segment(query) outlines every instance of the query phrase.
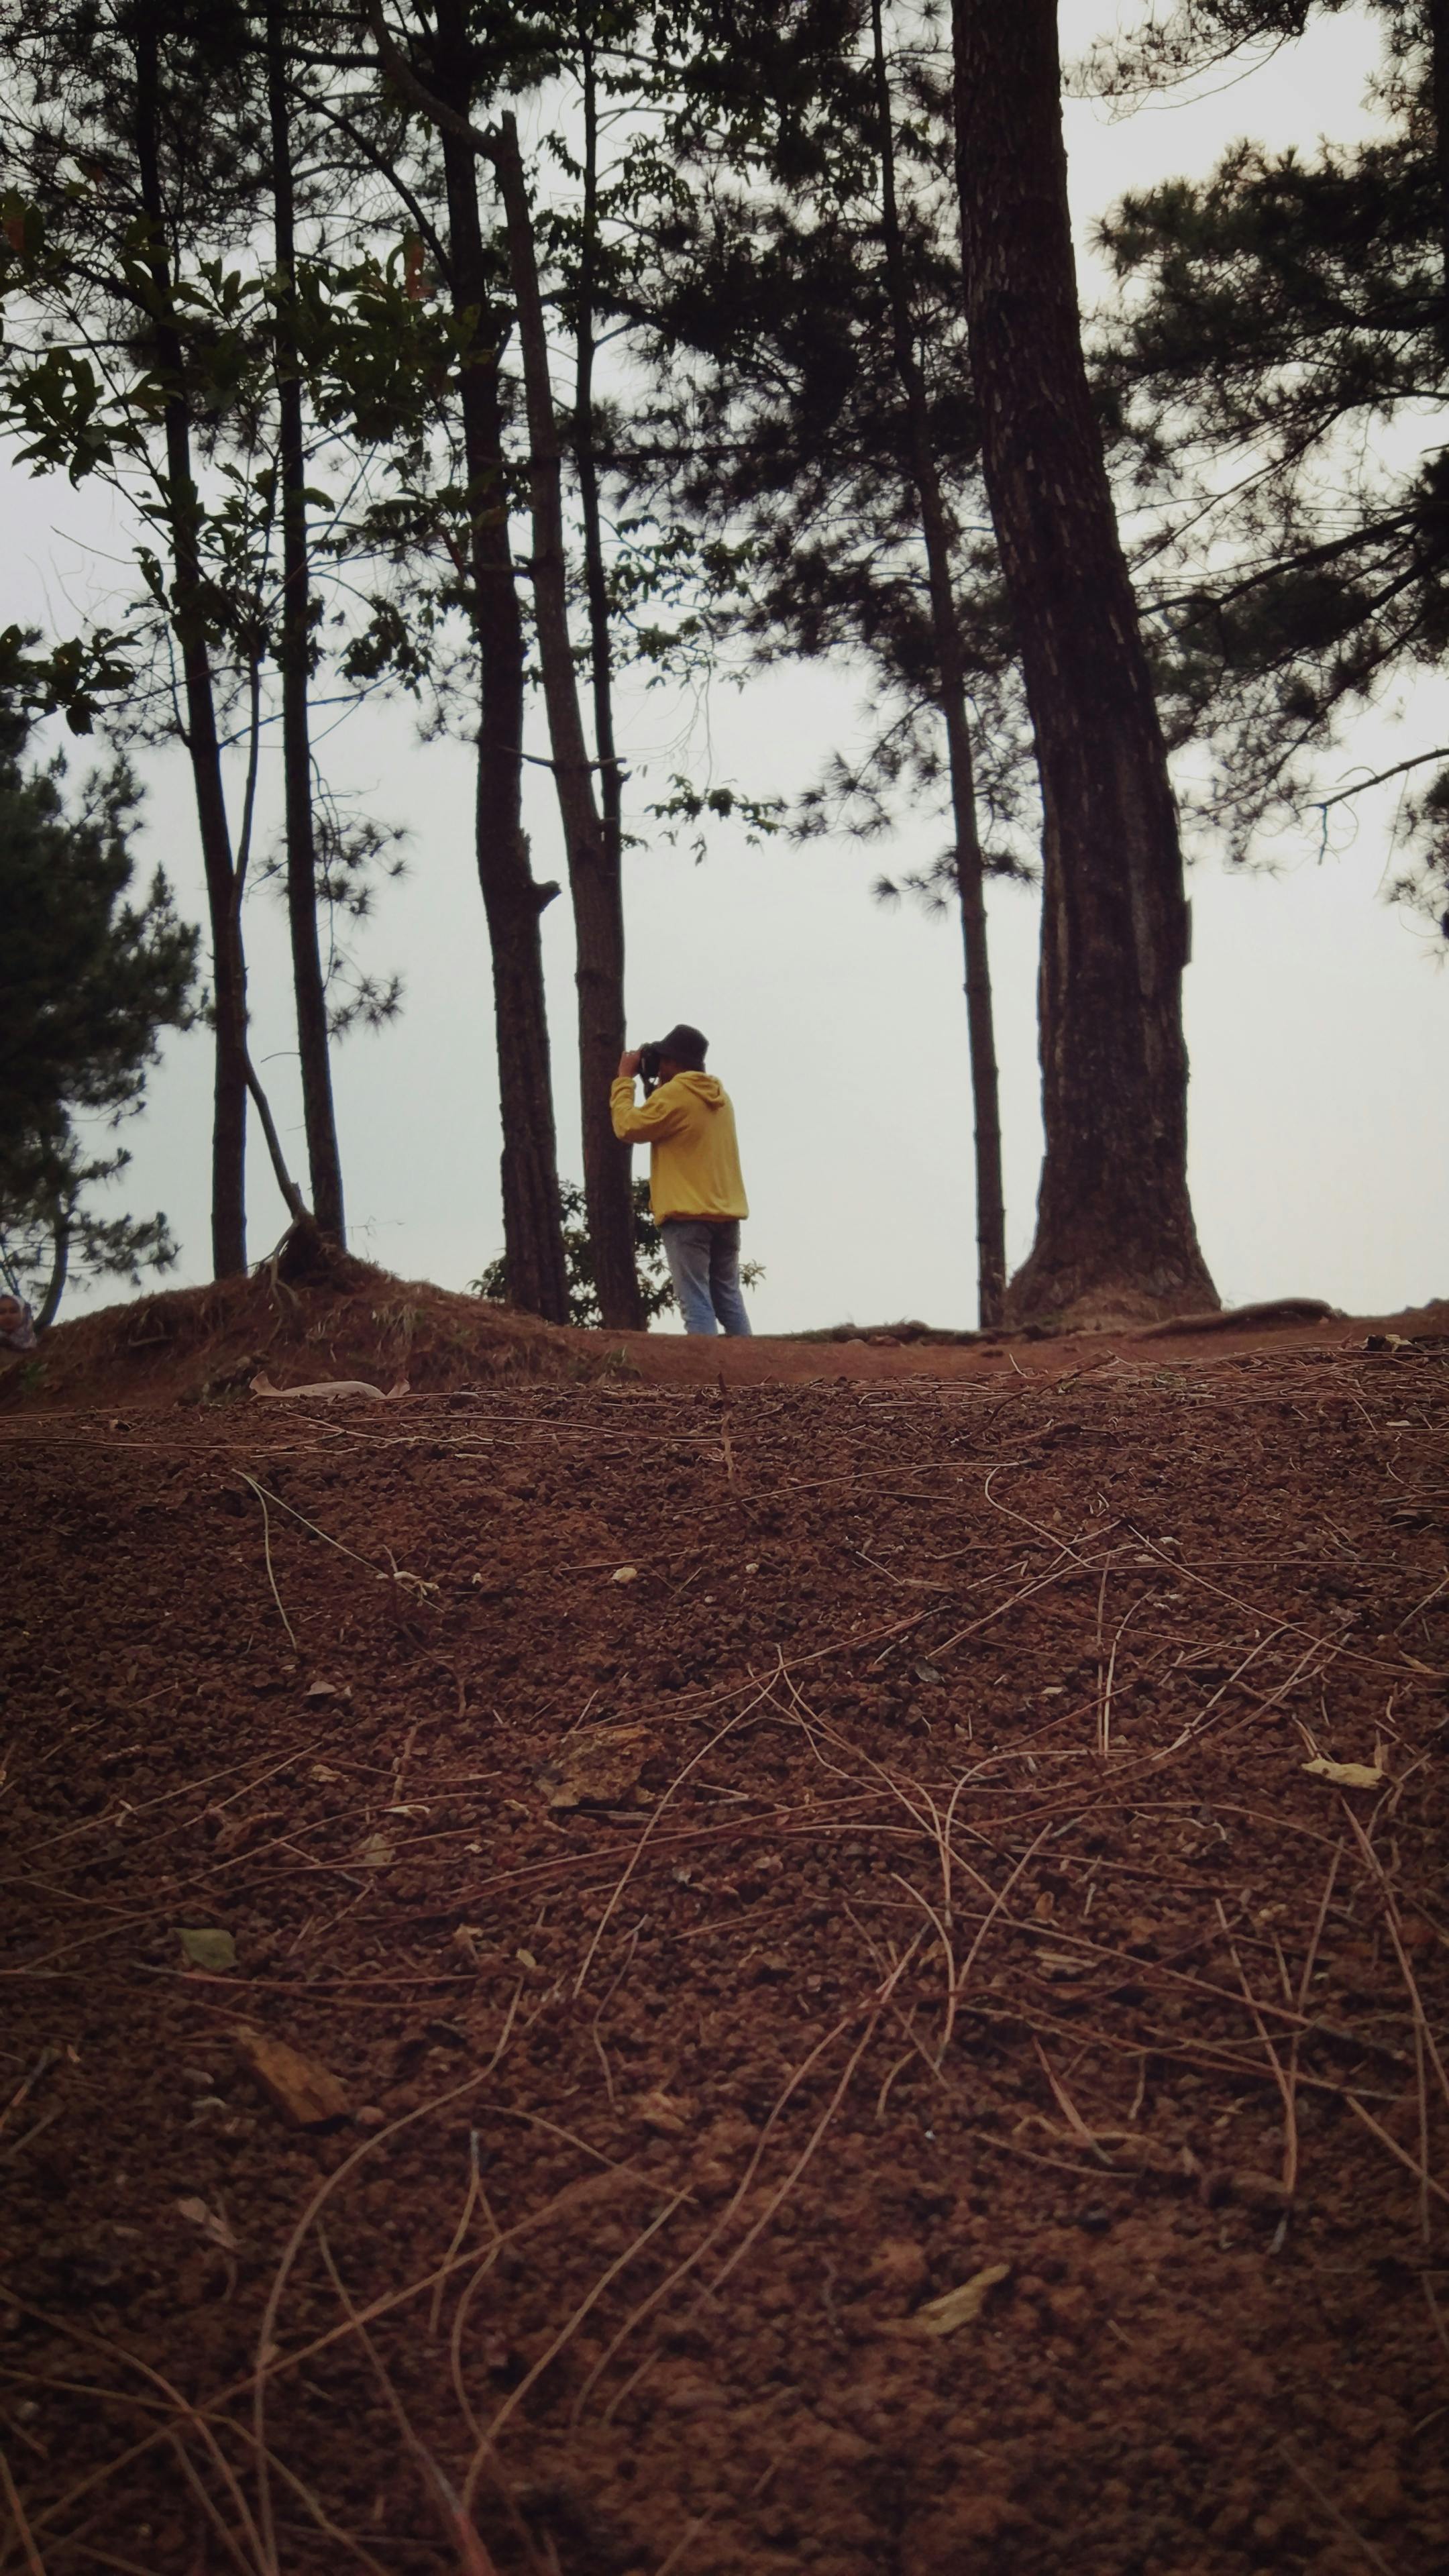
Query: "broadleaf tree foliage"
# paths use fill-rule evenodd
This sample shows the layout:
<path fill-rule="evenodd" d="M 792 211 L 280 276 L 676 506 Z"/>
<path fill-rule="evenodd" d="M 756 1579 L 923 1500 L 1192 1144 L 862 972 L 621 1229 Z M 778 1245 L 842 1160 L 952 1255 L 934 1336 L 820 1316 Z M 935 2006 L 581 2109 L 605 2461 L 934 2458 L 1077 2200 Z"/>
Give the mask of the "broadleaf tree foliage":
<path fill-rule="evenodd" d="M 569 1323 L 587 1330 L 602 1327 L 604 1320 L 585 1193 L 578 1184 L 565 1180 L 560 1188 L 569 1293 Z M 646 1325 L 662 1314 L 677 1311 L 678 1301 L 669 1273 L 662 1235 L 652 1216 L 648 1178 L 640 1174 L 631 1184 L 631 1213 L 641 1301 Z M 505 1255 L 499 1254 L 488 1264 L 479 1278 L 469 1283 L 472 1292 L 493 1303 L 512 1303 Z M 745 1260 L 739 1273 L 745 1288 L 757 1284 L 764 1275 L 763 1265 Z"/>

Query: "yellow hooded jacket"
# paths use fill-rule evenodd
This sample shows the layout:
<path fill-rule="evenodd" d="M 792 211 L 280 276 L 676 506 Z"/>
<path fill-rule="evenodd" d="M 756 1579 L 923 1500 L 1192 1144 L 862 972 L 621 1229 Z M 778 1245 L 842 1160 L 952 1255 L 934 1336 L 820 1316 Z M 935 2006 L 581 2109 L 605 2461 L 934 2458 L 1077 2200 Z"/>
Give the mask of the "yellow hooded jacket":
<path fill-rule="evenodd" d="M 633 1080 L 621 1076 L 611 1085 L 610 1104 L 614 1134 L 623 1141 L 651 1144 L 650 1192 L 652 1213 L 656 1224 L 670 1218 L 737 1220 L 749 1215 L 740 1167 L 734 1116 L 730 1099 L 717 1079 L 701 1071 L 683 1071 L 661 1085 L 640 1105 L 635 1104 Z"/>

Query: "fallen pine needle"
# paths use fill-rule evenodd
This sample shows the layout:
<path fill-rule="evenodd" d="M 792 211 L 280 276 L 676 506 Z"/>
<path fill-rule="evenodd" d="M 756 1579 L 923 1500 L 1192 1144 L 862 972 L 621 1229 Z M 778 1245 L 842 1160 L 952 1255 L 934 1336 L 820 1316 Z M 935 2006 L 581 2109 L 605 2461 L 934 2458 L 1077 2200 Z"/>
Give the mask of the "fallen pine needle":
<path fill-rule="evenodd" d="M 14 2523 L 16 2534 L 24 2548 L 28 2576 L 46 2576 L 46 2571 L 35 2542 L 19 2493 L 14 2484 L 5 2454 L 0 2450 L 0 2487 Z"/>

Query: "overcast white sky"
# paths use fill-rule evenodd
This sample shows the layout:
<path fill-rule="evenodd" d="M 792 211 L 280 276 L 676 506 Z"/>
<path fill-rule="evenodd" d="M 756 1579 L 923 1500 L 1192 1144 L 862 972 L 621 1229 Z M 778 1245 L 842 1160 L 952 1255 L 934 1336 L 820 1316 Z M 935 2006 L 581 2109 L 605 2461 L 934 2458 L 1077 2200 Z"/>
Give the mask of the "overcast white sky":
<path fill-rule="evenodd" d="M 958 926 L 871 900 L 875 875 L 932 856 L 941 833 L 926 822 L 888 846 L 745 849 L 738 834 L 715 828 L 705 866 L 665 848 L 629 861 L 629 1013 L 635 1040 L 688 1017 L 712 1037 L 711 1064 L 735 1096 L 752 1211 L 746 1248 L 768 1274 L 751 1302 L 758 1331 L 916 1315 L 942 1325 L 975 1321 L 970 1115 Z M 1449 987 L 1438 942 L 1379 898 L 1386 857 L 1382 811 L 1320 865 L 1313 834 L 1283 846 L 1274 878 L 1193 870 L 1194 954 L 1185 995 L 1192 1067 L 1191 1177 L 1200 1238 L 1224 1300 L 1309 1292 L 1364 1313 L 1449 1294 Z M 485 932 L 471 849 L 472 758 L 462 745 L 418 745 L 409 711 L 372 707 L 333 734 L 326 756 L 335 779 L 409 832 L 407 880 L 385 894 L 364 960 L 405 974 L 405 1015 L 382 1036 L 355 1035 L 339 1052 L 336 1076 L 353 1248 L 402 1275 L 464 1286 L 500 1246 L 497 1115 Z M 1368 128 L 1365 87 L 1379 55 L 1375 28 L 1349 12 L 1254 67 L 1218 74 L 1193 101 L 1153 105 L 1115 122 L 1091 105 L 1068 105 L 1067 134 L 1078 237 L 1124 187 L 1206 169 L 1238 135 L 1311 149 L 1321 134 L 1349 142 Z M 111 580 L 105 555 L 121 541 L 100 498 L 11 473 L 0 488 L 6 565 L 0 622 L 21 617 L 68 633 Z M 715 773 L 761 793 L 800 787 L 859 726 L 858 688 L 813 669 L 716 696 L 708 716 Z M 169 1043 L 144 1116 L 130 1128 L 129 1206 L 166 1209 L 184 1250 L 176 1285 L 207 1276 L 208 1045 L 200 1033 Z M 1012 1261 L 1028 1248 L 1041 1146 L 1033 1005 L 1037 924 L 1032 895 L 998 886 L 990 902 Z M 281 907 L 262 891 L 248 908 L 257 1054 L 299 1167 L 303 1164 Z M 163 862 L 194 919 L 204 911 L 187 772 L 170 756 L 150 765 L 142 863 Z M 579 1174 L 570 926 L 563 900 L 545 915 L 562 1171 Z M 628 751 L 667 780 L 676 718 L 653 699 L 629 711 Z M 253 1255 L 267 1251 L 285 1223 L 259 1138 L 253 1138 L 251 1216 Z M 1143 13 L 1125 0 L 1064 0 L 1065 47 Z M 531 772 L 535 872 L 564 875 L 544 773 Z M 1084 257 L 1084 294 L 1101 291 Z"/>

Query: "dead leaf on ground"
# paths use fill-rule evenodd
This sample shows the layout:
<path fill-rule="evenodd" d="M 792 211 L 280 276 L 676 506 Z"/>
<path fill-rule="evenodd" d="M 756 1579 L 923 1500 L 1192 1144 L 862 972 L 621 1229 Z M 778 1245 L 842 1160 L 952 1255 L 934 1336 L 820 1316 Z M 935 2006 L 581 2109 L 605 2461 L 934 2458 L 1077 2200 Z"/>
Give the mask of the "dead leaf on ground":
<path fill-rule="evenodd" d="M 565 1811 L 587 1806 L 614 1806 L 637 1785 L 651 1738 L 648 1729 L 640 1726 L 607 1726 L 579 1730 L 562 1745 L 556 1758 L 538 1774 L 550 1810 Z"/>
<path fill-rule="evenodd" d="M 1345 1788 L 1374 1789 L 1386 1786 L 1387 1776 L 1381 1769 L 1360 1763 L 1335 1761 L 1317 1754 L 1300 1767 L 1308 1773 Z"/>
<path fill-rule="evenodd" d="M 613 1583 L 620 1585 L 624 1585 L 632 1583 L 638 1579 L 638 1569 L 631 1565 L 625 1565 L 617 1569 L 610 1578 Z"/>
<path fill-rule="evenodd" d="M 984 2268 L 956 2288 L 926 2303 L 909 2321 L 911 2329 L 935 2337 L 945 2337 L 978 2318 L 992 2290 L 1008 2278 L 1013 2268 L 1010 2263 L 997 2263 Z"/>
<path fill-rule="evenodd" d="M 408 1392 L 406 1382 L 402 1381 L 386 1392 L 369 1382 L 354 1379 L 314 1382 L 282 1388 L 274 1386 L 265 1372 L 260 1372 L 249 1381 L 253 1394 L 266 1399 L 289 1401 L 316 1399 L 327 1401 L 360 1397 L 376 1402 Z"/>
<path fill-rule="evenodd" d="M 1100 2129 L 1093 2133 L 1095 2146 L 1106 2151 L 1113 2166 L 1137 2167 L 1163 2174 L 1175 2174 L 1182 2171 L 1179 2152 L 1148 2134 L 1134 2130 Z"/>
<path fill-rule="evenodd" d="M 212 2211 L 203 2199 L 196 2196 L 180 2198 L 175 2202 L 176 2211 L 190 2223 L 200 2228 L 212 2243 L 228 2254 L 234 2254 L 237 2249 L 237 2240 L 229 2222 L 221 2213 Z"/>
<path fill-rule="evenodd" d="M 325 2128 L 346 2117 L 350 2106 L 340 2081 L 328 2069 L 289 2045 L 245 2023 L 233 2035 L 238 2057 L 289 2126 L 309 2130 Z"/>
<path fill-rule="evenodd" d="M 670 2096 L 663 2088 L 656 2088 L 640 2098 L 636 2106 L 636 2116 L 651 2131 L 660 2136 L 678 2136 L 684 2134 L 693 2115 L 693 2106 L 682 2098 Z"/>
<path fill-rule="evenodd" d="M 224 1929 L 207 1927 L 195 1928 L 175 1927 L 188 1964 L 212 1972 L 226 1972 L 237 1966 L 237 1955 L 232 1935 Z"/>
<path fill-rule="evenodd" d="M 287 1820 L 288 1810 L 279 1808 L 257 1812 L 247 1816 L 229 1818 L 221 1824 L 213 1846 L 215 1853 L 221 1855 L 239 1850 L 254 1840 L 270 1825 Z"/>
<path fill-rule="evenodd" d="M 1291 2204 L 1292 2193 L 1281 2179 L 1251 2171 L 1233 2170 L 1228 2177 L 1233 2197 L 1244 2206 L 1277 2213 Z"/>
<path fill-rule="evenodd" d="M 1035 1955 L 1035 1965 L 1055 1981 L 1079 1980 L 1092 1975 L 1098 1963 L 1091 1959 L 1040 1950 Z"/>
<path fill-rule="evenodd" d="M 362 1846 L 357 1855 L 358 1863 L 366 1868 L 379 1869 L 390 1866 L 394 1856 L 394 1846 L 387 1838 L 379 1834 L 373 1834 Z"/>

